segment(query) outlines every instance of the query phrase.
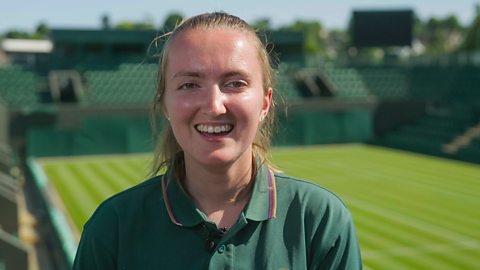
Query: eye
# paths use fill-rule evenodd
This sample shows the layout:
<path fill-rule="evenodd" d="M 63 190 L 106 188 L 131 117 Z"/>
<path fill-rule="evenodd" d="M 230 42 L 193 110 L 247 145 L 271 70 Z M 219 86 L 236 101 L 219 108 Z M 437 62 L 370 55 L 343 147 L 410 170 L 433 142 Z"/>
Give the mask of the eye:
<path fill-rule="evenodd" d="M 245 81 L 239 80 L 234 80 L 236 81 L 231 81 L 226 84 L 226 87 L 237 88 L 243 88 L 247 86 L 247 83 Z"/>
<path fill-rule="evenodd" d="M 198 85 L 194 83 L 185 83 L 181 84 L 178 88 L 180 90 L 185 90 L 192 89 L 198 87 Z"/>

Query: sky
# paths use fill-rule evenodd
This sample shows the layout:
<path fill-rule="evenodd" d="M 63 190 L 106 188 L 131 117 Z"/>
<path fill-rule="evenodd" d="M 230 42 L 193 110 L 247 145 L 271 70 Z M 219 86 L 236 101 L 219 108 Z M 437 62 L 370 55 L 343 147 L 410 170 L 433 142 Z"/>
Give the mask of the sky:
<path fill-rule="evenodd" d="M 224 11 L 238 16 L 251 23 L 260 18 L 268 18 L 274 27 L 290 24 L 298 19 L 319 21 L 326 29 L 346 28 L 353 10 L 373 9 L 377 10 L 394 9 L 413 9 L 419 18 L 442 17 L 452 14 L 456 15 L 462 25 L 467 26 L 473 21 L 476 11 L 476 5 L 480 5 L 480 0 L 333 0 L 284 0 L 175 0 L 138 0 L 134 1 L 116 0 L 0 0 L 0 33 L 12 30 L 33 31 L 40 22 L 44 22 L 51 28 L 99 28 L 101 24 L 101 16 L 107 13 L 113 26 L 122 21 L 142 21 L 148 18 L 153 21 L 155 25 L 160 26 L 169 13 L 178 12 L 186 16 L 191 16 L 199 13 L 215 11 Z"/>

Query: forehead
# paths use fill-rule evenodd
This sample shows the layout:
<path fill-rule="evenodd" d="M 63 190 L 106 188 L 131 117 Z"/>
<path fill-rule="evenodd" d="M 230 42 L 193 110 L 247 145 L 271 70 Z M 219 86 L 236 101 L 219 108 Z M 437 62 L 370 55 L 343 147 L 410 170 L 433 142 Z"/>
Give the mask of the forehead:
<path fill-rule="evenodd" d="M 256 39 L 253 34 L 243 30 L 231 29 L 220 27 L 202 28 L 185 30 L 175 35 L 169 43 L 167 50 L 167 67 L 190 64 L 193 62 L 198 62 L 207 63 L 230 62 L 254 64 L 259 64 L 258 51 L 258 45 Z"/>
<path fill-rule="evenodd" d="M 174 47 L 176 45 L 188 43 L 192 41 L 196 43 L 195 41 L 199 39 L 207 39 L 212 36 L 216 37 L 215 40 L 220 40 L 224 43 L 228 44 L 236 40 L 243 40 L 247 41 L 252 44 L 256 44 L 257 38 L 255 34 L 246 30 L 242 29 L 231 28 L 224 26 L 210 26 L 208 27 L 200 27 L 189 29 L 183 30 L 180 32 L 175 34 L 170 42 L 170 47 Z"/>

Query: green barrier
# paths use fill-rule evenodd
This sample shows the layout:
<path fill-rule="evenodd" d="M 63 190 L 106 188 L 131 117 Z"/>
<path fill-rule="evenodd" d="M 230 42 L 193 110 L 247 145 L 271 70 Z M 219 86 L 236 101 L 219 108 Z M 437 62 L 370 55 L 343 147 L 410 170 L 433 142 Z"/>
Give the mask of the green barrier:
<path fill-rule="evenodd" d="M 42 168 L 37 164 L 33 158 L 27 158 L 27 165 L 32 174 L 32 177 L 37 187 L 41 193 L 45 201 L 48 210 L 48 214 L 51 221 L 57 232 L 59 237 L 62 244 L 62 248 L 67 258 L 68 262 L 72 265 L 74 260 L 77 248 L 78 242 L 76 239 L 72 230 L 68 224 L 67 218 L 63 212 L 55 206 L 51 199 L 49 195 L 49 188 L 48 179 Z"/>
<path fill-rule="evenodd" d="M 139 117 L 119 117 L 86 118 L 78 128 L 69 130 L 60 130 L 53 127 L 31 128 L 28 133 L 27 140 L 28 140 L 27 149 L 28 155 L 40 157 L 47 156 L 90 155 L 99 154 L 128 153 L 150 152 L 154 150 L 155 141 L 152 137 L 151 132 L 150 120 L 147 116 Z M 332 111 L 307 111 L 298 109 L 290 112 L 286 116 L 279 114 L 278 125 L 273 140 L 273 145 L 282 146 L 344 143 L 368 141 L 372 135 L 372 117 L 370 111 L 359 109 Z M 160 123 L 158 123 L 158 129 L 162 128 Z"/>
<path fill-rule="evenodd" d="M 331 112 L 317 111 L 319 112 L 295 111 L 290 113 L 286 116 L 280 116 L 279 121 L 279 127 L 274 138 L 274 145 L 301 145 L 324 144 L 360 142 L 368 141 L 372 135 L 372 121 L 371 112 L 366 110 L 353 110 L 351 111 L 335 111 Z"/>
<path fill-rule="evenodd" d="M 73 136 L 72 131 L 66 130 L 57 130 L 53 128 L 49 127 L 44 127 L 40 128 L 32 128 L 28 130 L 27 137 L 27 152 L 29 156 L 62 156 L 71 154 L 70 150 L 72 142 Z"/>

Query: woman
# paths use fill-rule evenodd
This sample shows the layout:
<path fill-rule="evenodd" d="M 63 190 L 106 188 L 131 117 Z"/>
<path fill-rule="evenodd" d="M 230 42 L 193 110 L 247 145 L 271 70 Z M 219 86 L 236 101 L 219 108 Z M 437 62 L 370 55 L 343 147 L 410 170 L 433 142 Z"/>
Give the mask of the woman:
<path fill-rule="evenodd" d="M 268 158 L 273 115 L 272 70 L 266 49 L 252 28 L 240 18 L 223 13 L 215 12 L 192 17 L 176 27 L 165 44 L 161 59 L 156 104 L 169 123 L 156 153 L 155 174 L 166 168 L 167 172 L 114 196 L 103 203 L 85 225 L 73 269 L 361 269 L 360 253 L 350 214 L 338 198 L 321 187 L 274 172 Z"/>

